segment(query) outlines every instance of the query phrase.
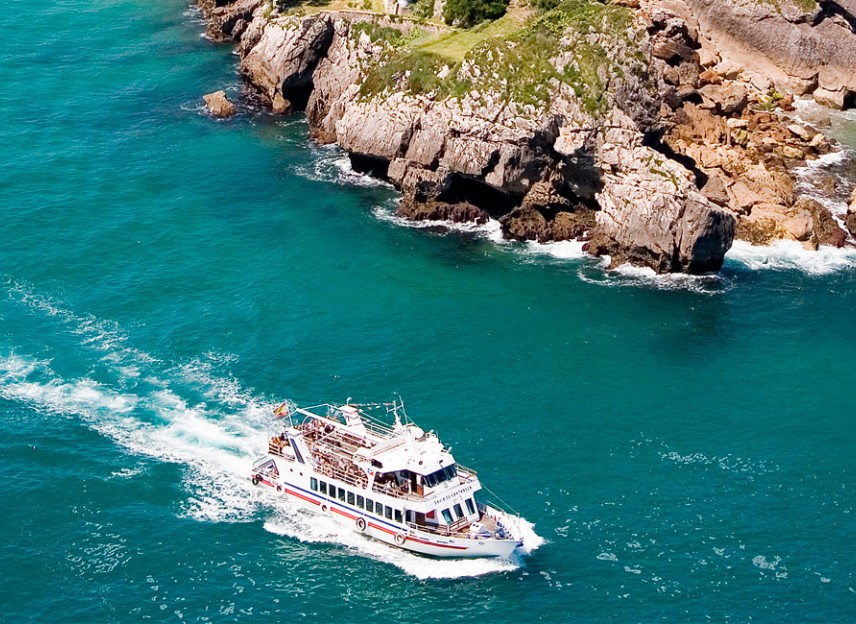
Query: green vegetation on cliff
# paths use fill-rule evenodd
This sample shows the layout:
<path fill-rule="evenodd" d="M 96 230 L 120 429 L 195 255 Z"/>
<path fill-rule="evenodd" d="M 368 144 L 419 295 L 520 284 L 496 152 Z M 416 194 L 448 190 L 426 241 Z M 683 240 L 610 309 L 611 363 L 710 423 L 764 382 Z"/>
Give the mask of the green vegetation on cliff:
<path fill-rule="evenodd" d="M 488 20 L 494 20 L 504 15 L 508 7 L 508 0 L 446 0 L 443 12 L 445 22 L 450 25 L 454 25 L 469 28 Z"/>
<path fill-rule="evenodd" d="M 369 67 L 360 92 L 365 98 L 388 90 L 400 90 L 414 94 L 432 94 L 437 98 L 459 97 L 468 92 L 487 93 L 525 105 L 546 106 L 558 82 L 571 86 L 588 113 L 597 114 L 607 109 L 606 91 L 611 77 L 622 75 L 624 59 L 614 53 L 616 48 L 635 50 L 632 16 L 628 8 L 593 0 L 564 0 L 540 14 L 519 10 L 475 29 L 390 45 L 384 57 Z"/>
<path fill-rule="evenodd" d="M 804 12 L 809 13 L 814 11 L 818 6 L 817 0 L 757 0 L 762 3 L 774 6 L 779 13 L 782 13 L 782 4 L 788 4 Z"/>

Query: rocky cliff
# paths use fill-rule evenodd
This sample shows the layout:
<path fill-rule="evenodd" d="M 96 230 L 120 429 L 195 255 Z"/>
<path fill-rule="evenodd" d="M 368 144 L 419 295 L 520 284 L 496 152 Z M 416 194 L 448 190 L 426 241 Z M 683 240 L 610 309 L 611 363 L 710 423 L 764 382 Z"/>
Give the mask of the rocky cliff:
<path fill-rule="evenodd" d="M 209 37 L 236 40 L 243 73 L 277 111 L 306 110 L 315 140 L 337 143 L 350 154 L 354 167 L 388 179 L 404 194 L 398 213 L 414 219 L 479 220 L 498 217 L 508 238 L 542 240 L 587 239 L 590 253 L 611 256 L 613 264 L 629 262 L 667 271 L 698 273 L 718 270 L 736 232 L 759 239 L 791 237 L 811 245 L 831 241 L 846 244 L 846 234 L 824 208 L 798 201 L 789 167 L 831 148 L 815 131 L 790 130 L 775 115 L 753 111 L 767 95 L 742 76 L 738 82 L 723 69 L 724 53 L 712 42 L 721 41 L 703 0 L 632 4 L 635 9 L 578 0 L 585 13 L 552 12 L 534 21 L 514 38 L 476 47 L 458 63 L 403 45 L 416 24 L 363 14 L 326 12 L 307 17 L 278 15 L 258 0 L 240 0 L 222 7 L 203 5 L 209 18 Z M 846 73 L 826 68 L 815 89 L 850 93 Z M 811 29 L 826 21 L 843 29 L 840 18 L 818 18 L 830 10 L 818 8 Z"/>
<path fill-rule="evenodd" d="M 776 88 L 779 92 L 800 95 L 813 94 L 816 99 L 837 108 L 853 106 L 856 95 L 856 3 L 852 0 L 669 0 L 665 2 L 652 2 L 648 6 L 664 5 L 683 16 L 700 34 L 699 42 L 708 56 L 718 57 L 722 73 L 742 73 L 761 89 Z"/>

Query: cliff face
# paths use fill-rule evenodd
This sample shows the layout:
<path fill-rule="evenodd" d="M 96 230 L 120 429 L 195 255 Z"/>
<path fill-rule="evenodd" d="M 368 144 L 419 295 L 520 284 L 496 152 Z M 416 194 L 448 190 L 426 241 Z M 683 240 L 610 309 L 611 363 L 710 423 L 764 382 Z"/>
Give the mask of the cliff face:
<path fill-rule="evenodd" d="M 350 153 L 354 167 L 387 178 L 404 193 L 398 214 L 415 219 L 482 220 L 499 217 L 505 237 L 524 240 L 587 239 L 590 253 L 611 256 L 613 263 L 630 262 L 660 271 L 708 272 L 718 270 L 736 232 L 757 231 L 739 224 L 758 215 L 774 215 L 771 238 L 790 237 L 818 244 L 816 232 L 837 224 L 824 211 L 796 204 L 787 163 L 821 154 L 829 144 L 787 132 L 786 155 L 766 142 L 781 128 L 773 119 L 755 120 L 746 105 L 760 93 L 749 81 L 734 83 L 711 67 L 722 69 L 723 55 L 709 37 L 717 37 L 710 5 L 702 0 L 672 0 L 638 6 L 634 21 L 611 5 L 582 24 L 566 19 L 538 22 L 513 41 L 484 46 L 456 65 L 433 55 L 404 51 L 396 43 L 414 27 L 411 23 L 364 15 L 328 12 L 308 17 L 273 16 L 255 0 L 239 0 L 231 6 L 209 8 L 211 36 L 237 40 L 242 71 L 278 112 L 305 108 L 315 140 L 337 143 Z M 823 89 L 850 88 L 844 73 L 825 68 Z M 839 29 L 840 19 L 826 18 L 804 28 L 819 28 L 825 20 Z M 770 194 L 756 192 L 771 180 L 779 180 Z M 728 0 L 736 16 L 739 0 Z M 847 239 L 842 230 L 832 238 Z M 748 183 L 740 178 L 751 170 Z"/>
<path fill-rule="evenodd" d="M 844 67 L 835 56 L 837 43 L 856 51 L 856 39 L 851 34 L 824 47 L 808 46 L 803 65 L 788 51 L 817 33 L 802 30 L 822 27 L 820 7 L 806 15 L 782 0 L 778 7 L 765 3 L 731 0 L 716 5 L 723 10 L 715 16 L 706 13 L 709 4 L 694 0 L 655 3 L 646 15 L 652 27 L 654 64 L 663 81 L 664 98 L 672 112 L 664 115 L 671 123 L 662 140 L 675 156 L 693 167 L 701 193 L 737 217 L 735 236 L 755 244 L 768 244 L 782 239 L 798 241 L 811 250 L 822 244 L 840 247 L 852 244 L 856 231 L 847 232 L 844 215 L 833 216 L 826 207 L 799 195 L 794 171 L 805 163 L 831 151 L 835 146 L 816 130 L 794 122 L 773 109 L 790 108 L 794 93 L 805 93 L 805 83 L 797 80 L 794 73 L 777 85 L 758 72 L 774 76 L 807 68 L 816 96 L 822 88 L 831 89 L 834 84 L 856 84 L 855 67 Z M 757 31 L 734 43 L 747 23 L 756 25 Z M 732 25 L 726 33 L 710 26 L 715 20 Z M 749 49 L 752 41 L 763 42 L 771 57 L 754 48 Z M 745 54 L 743 67 L 735 64 L 741 54 Z M 843 28 L 837 21 L 825 18 L 837 28 Z M 842 51 L 839 58 L 846 59 L 848 51 Z M 812 22 L 799 20 L 815 15 Z M 786 90 L 796 83 L 796 90 Z"/>
<path fill-rule="evenodd" d="M 724 72 L 743 71 L 760 86 L 770 86 L 782 92 L 798 95 L 813 94 L 818 101 L 839 108 L 852 107 L 856 93 L 856 3 L 852 0 L 700 0 L 669 0 L 666 4 L 672 4 L 697 27 L 702 36 L 702 41 L 712 54 L 720 55 Z"/>

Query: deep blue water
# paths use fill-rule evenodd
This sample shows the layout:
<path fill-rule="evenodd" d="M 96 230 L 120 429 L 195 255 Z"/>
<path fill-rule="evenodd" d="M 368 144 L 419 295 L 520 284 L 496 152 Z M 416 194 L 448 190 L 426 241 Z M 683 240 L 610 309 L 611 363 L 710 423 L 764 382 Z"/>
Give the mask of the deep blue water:
<path fill-rule="evenodd" d="M 853 256 L 827 254 L 806 264 L 805 256 L 734 254 L 716 280 L 670 280 L 605 273 L 598 263 L 493 243 L 481 233 L 441 235 L 388 220 L 394 193 L 349 174 L 340 153 L 308 144 L 302 118 L 276 119 L 246 108 L 234 121 L 216 122 L 200 112 L 201 94 L 223 87 L 237 97 L 241 88 L 231 50 L 203 40 L 197 15 L 183 2 L 119 0 L 31 4 L 13 0 L 0 18 L 6 41 L 0 53 L 0 211 L 0 509 L 1 622 L 272 621 L 446 622 L 485 619 L 496 622 L 853 622 L 856 616 L 854 359 L 856 284 Z M 530 522 L 544 543 L 521 562 L 442 562 L 398 553 L 272 500 L 248 484 L 248 467 L 262 447 L 270 406 L 287 397 L 300 403 L 386 400 L 400 392 L 417 424 L 438 431 L 460 461 L 479 470 L 482 481 Z"/>

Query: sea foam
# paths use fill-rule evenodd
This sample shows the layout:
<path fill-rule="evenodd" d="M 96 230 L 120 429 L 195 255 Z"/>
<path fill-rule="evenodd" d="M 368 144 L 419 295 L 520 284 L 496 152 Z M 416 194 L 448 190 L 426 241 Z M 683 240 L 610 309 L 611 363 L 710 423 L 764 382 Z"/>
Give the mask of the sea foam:
<path fill-rule="evenodd" d="M 825 275 L 843 270 L 851 270 L 856 267 L 856 248 L 837 248 L 822 246 L 816 251 L 807 250 L 797 241 L 780 241 L 768 246 L 756 246 L 744 241 L 736 240 L 726 256 L 726 261 L 737 263 L 754 270 L 798 270 L 810 275 Z"/>
<path fill-rule="evenodd" d="M 182 480 L 188 496 L 180 506 L 182 516 L 209 522 L 239 522 L 264 517 L 267 531 L 303 541 L 339 544 L 357 553 L 393 565 L 418 578 L 457 578 L 511 570 L 523 565 L 521 560 L 431 560 L 373 541 L 322 516 L 305 512 L 290 502 L 251 485 L 248 475 L 251 464 L 264 448 L 273 401 L 248 390 L 224 368 L 234 361 L 234 355 L 209 353 L 184 363 L 171 364 L 130 346 L 130 337 L 117 324 L 74 312 L 18 283 L 7 289 L 12 299 L 30 308 L 33 313 L 57 319 L 67 335 L 76 336 L 80 345 L 113 373 L 110 381 L 97 381 L 87 377 L 65 378 L 53 370 L 51 361 L 14 352 L 0 353 L 0 398 L 32 407 L 47 418 L 59 416 L 77 419 L 137 457 L 148 457 L 182 466 Z M 543 543 L 531 524 L 521 519 L 525 552 L 531 552 Z M 114 470 L 109 477 L 140 478 L 139 461 L 130 461 L 128 467 Z M 127 378 L 129 368 L 133 370 L 132 378 Z"/>

